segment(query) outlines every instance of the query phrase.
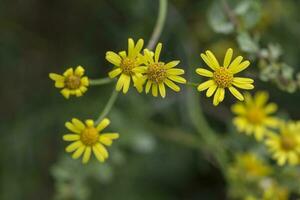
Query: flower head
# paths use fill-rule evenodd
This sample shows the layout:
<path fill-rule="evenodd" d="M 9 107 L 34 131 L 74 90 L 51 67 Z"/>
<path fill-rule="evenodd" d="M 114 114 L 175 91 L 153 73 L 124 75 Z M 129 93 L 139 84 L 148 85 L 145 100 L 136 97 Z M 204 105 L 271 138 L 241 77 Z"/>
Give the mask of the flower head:
<path fill-rule="evenodd" d="M 233 50 L 229 47 L 225 55 L 224 61 L 222 67 L 214 55 L 211 51 L 206 51 L 206 54 L 201 53 L 201 57 L 204 61 L 214 72 L 201 68 L 197 68 L 196 73 L 202 76 L 208 77 L 211 79 L 203 83 L 202 83 L 197 87 L 198 91 L 203 91 L 207 89 L 206 96 L 211 97 L 214 93 L 213 104 L 216 106 L 224 100 L 225 94 L 225 88 L 228 88 L 231 93 L 238 99 L 241 101 L 245 100 L 243 96 L 235 87 L 248 90 L 255 88 L 252 84 L 254 82 L 253 79 L 247 78 L 235 77 L 234 75 L 242 71 L 247 68 L 251 64 L 247 60 L 242 62 L 243 58 L 242 56 L 239 56 L 232 61 Z"/>
<path fill-rule="evenodd" d="M 84 68 L 81 66 L 77 66 L 77 67 L 74 71 L 72 67 L 68 69 L 61 75 L 54 73 L 50 73 L 49 76 L 51 79 L 55 81 L 55 87 L 59 88 L 63 88 L 61 91 L 61 93 L 64 97 L 68 99 L 70 95 L 75 95 L 78 97 L 82 96 L 87 90 L 87 88 L 89 84 L 89 80 L 87 76 L 83 76 L 84 74 Z"/>
<path fill-rule="evenodd" d="M 114 65 L 114 69 L 109 72 L 109 77 L 112 78 L 119 76 L 119 78 L 116 85 L 116 89 L 117 91 L 121 91 L 122 90 L 124 94 L 128 92 L 130 86 L 131 80 L 133 81 L 134 85 L 139 92 L 142 92 L 143 88 L 140 84 L 137 84 L 137 79 L 141 78 L 141 74 L 137 72 L 137 70 L 141 65 L 142 63 L 140 57 L 141 56 L 140 51 L 142 50 L 144 42 L 142 39 L 139 39 L 137 43 L 135 45 L 133 39 L 129 38 L 128 41 L 128 52 L 124 51 L 119 52 L 118 54 L 109 50 L 106 54 L 106 60 L 113 64 Z"/>
<path fill-rule="evenodd" d="M 235 161 L 231 167 L 229 169 L 229 173 L 231 177 L 235 179 L 239 179 L 242 178 L 243 180 L 250 181 L 257 181 L 257 180 L 265 177 L 271 173 L 272 172 L 272 168 L 268 165 L 254 153 L 245 153 L 241 154 L 237 154 Z"/>
<path fill-rule="evenodd" d="M 162 47 L 162 45 L 160 42 L 156 47 L 156 48 L 154 53 L 145 48 L 142 60 L 145 66 L 138 69 L 143 74 L 142 85 L 146 80 L 145 92 L 148 93 L 152 88 L 152 95 L 156 97 L 158 96 L 158 90 L 162 98 L 166 97 L 166 92 L 165 85 L 177 92 L 180 92 L 180 87 L 173 82 L 184 84 L 187 82 L 183 77 L 179 76 L 185 73 L 183 69 L 173 68 L 178 65 L 180 61 L 173 61 L 166 63 L 159 60 Z"/>
<path fill-rule="evenodd" d="M 290 163 L 288 164 L 293 165 L 299 164 L 300 158 L 300 121 L 295 122 L 291 121 L 287 122 L 282 122 L 281 126 L 280 127 L 280 132 L 279 134 L 275 134 L 269 135 L 267 139 L 266 140 L 266 144 L 268 148 L 273 155 L 273 158 L 277 160 L 278 165 L 282 166 L 286 163 Z"/>
<path fill-rule="evenodd" d="M 245 101 L 236 103 L 232 107 L 232 112 L 237 115 L 233 120 L 234 125 L 236 126 L 239 132 L 243 132 L 249 135 L 253 134 L 257 140 L 262 140 L 267 132 L 268 128 L 274 128 L 278 127 L 279 121 L 274 117 L 270 115 L 277 111 L 277 105 L 274 103 L 267 103 L 268 99 L 268 92 L 257 92 L 253 98 L 249 93 L 245 93 Z"/>
<path fill-rule="evenodd" d="M 90 159 L 92 151 L 95 156 L 100 162 L 104 162 L 109 156 L 108 152 L 105 146 L 110 146 L 113 140 L 119 138 L 119 133 L 102 133 L 100 132 L 110 124 L 110 120 L 106 118 L 102 120 L 99 124 L 95 125 L 93 120 L 88 119 L 84 123 L 74 117 L 71 122 L 66 122 L 65 126 L 73 133 L 67 134 L 63 136 L 63 140 L 73 142 L 69 146 L 65 147 L 67 152 L 74 152 L 72 156 L 73 159 L 77 159 L 83 154 L 82 162 L 87 163 Z"/>

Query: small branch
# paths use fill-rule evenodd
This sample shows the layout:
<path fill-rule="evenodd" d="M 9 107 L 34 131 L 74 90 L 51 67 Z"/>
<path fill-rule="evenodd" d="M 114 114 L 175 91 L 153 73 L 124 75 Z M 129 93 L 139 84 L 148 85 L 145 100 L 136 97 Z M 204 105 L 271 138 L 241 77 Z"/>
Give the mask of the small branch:
<path fill-rule="evenodd" d="M 113 91 L 108 101 L 103 110 L 99 116 L 96 121 L 96 125 L 97 124 L 109 113 L 113 106 L 118 96 L 118 92 L 114 90 Z"/>
<path fill-rule="evenodd" d="M 156 23 L 149 41 L 146 47 L 147 49 L 152 50 L 158 41 L 159 38 L 161 34 L 162 30 L 164 26 L 167 13 L 167 7 L 168 1 L 166 0 L 159 0 L 159 11 Z"/>
<path fill-rule="evenodd" d="M 114 80 L 107 77 L 108 78 L 94 79 L 89 80 L 91 86 L 96 86 L 108 84 L 114 81 Z"/>
<path fill-rule="evenodd" d="M 187 82 L 186 85 L 189 86 L 196 87 L 200 84 L 192 82 L 191 82 Z"/>
<path fill-rule="evenodd" d="M 236 28 L 237 28 L 239 24 L 234 12 L 233 12 L 228 3 L 227 0 L 221 0 L 224 11 L 230 21 L 234 26 Z"/>

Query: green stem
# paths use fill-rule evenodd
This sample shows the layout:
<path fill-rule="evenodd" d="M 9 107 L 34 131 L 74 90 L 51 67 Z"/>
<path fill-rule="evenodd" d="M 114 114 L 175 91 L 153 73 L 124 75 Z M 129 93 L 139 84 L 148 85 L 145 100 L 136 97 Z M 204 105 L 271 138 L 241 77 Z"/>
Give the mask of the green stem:
<path fill-rule="evenodd" d="M 97 86 L 101 85 L 108 84 L 114 81 L 114 80 L 107 77 L 108 78 L 95 79 L 89 80 L 91 86 Z"/>
<path fill-rule="evenodd" d="M 187 82 L 186 85 L 189 86 L 196 87 L 200 84 L 192 82 L 191 82 Z"/>
<path fill-rule="evenodd" d="M 118 95 L 118 92 L 114 90 L 113 91 L 108 101 L 103 110 L 99 116 L 96 121 L 96 124 L 100 123 L 101 120 L 109 113 L 117 99 Z"/>
<path fill-rule="evenodd" d="M 146 48 L 152 50 L 156 44 L 161 34 L 162 30 L 164 26 L 167 13 L 167 7 L 168 1 L 166 0 L 159 0 L 159 11 L 156 23 L 149 41 Z"/>

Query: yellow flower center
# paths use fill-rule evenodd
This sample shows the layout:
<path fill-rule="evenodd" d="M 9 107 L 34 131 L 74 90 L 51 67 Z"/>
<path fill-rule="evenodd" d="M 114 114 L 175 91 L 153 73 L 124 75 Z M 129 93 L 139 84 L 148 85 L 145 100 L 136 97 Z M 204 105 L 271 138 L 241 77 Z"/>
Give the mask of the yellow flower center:
<path fill-rule="evenodd" d="M 136 67 L 136 61 L 135 59 L 125 58 L 123 59 L 122 60 L 120 67 L 122 68 L 123 72 L 124 73 L 128 75 L 131 75 L 132 71 L 132 69 Z"/>
<path fill-rule="evenodd" d="M 72 75 L 68 77 L 65 80 L 65 84 L 68 89 L 75 89 L 79 88 L 81 84 L 81 80 L 80 77 L 79 77 L 75 75 Z"/>
<path fill-rule="evenodd" d="M 164 63 L 162 62 L 157 62 L 159 63 L 155 63 L 149 64 L 147 73 L 148 77 L 148 79 L 152 81 L 152 82 L 159 83 L 163 82 L 167 77 L 167 73 L 165 68 L 164 70 Z"/>
<path fill-rule="evenodd" d="M 253 124 L 261 124 L 263 121 L 265 117 L 265 114 L 262 109 L 258 108 L 254 108 L 256 107 L 249 109 L 249 111 L 248 111 L 246 116 L 249 122 Z"/>
<path fill-rule="evenodd" d="M 289 151 L 287 150 L 292 150 L 297 146 L 297 142 L 294 140 L 296 139 L 287 135 L 282 135 L 281 138 L 281 145 L 283 149 Z"/>
<path fill-rule="evenodd" d="M 86 145 L 90 146 L 93 145 L 98 142 L 99 136 L 99 134 L 96 128 L 92 127 L 91 127 L 84 129 L 81 134 L 81 138 L 80 138 L 82 142 Z"/>
<path fill-rule="evenodd" d="M 233 75 L 229 70 L 224 67 L 219 67 L 218 70 L 217 68 L 213 74 L 213 78 L 215 82 L 216 82 L 219 87 L 224 88 L 229 87 L 231 84 L 233 80 Z"/>

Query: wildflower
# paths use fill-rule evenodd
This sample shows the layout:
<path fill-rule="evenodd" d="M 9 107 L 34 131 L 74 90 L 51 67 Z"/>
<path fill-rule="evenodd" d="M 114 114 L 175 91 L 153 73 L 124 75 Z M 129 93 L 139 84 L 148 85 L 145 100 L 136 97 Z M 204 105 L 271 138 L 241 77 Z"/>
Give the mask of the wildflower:
<path fill-rule="evenodd" d="M 144 41 L 141 39 L 139 39 L 135 46 L 133 39 L 129 38 L 128 41 L 128 52 L 124 51 L 119 52 L 118 54 L 109 50 L 106 54 L 106 60 L 114 65 L 114 69 L 110 71 L 108 75 L 112 79 L 118 76 L 119 76 L 119 78 L 116 85 L 116 90 L 119 91 L 123 90 L 124 94 L 128 92 L 130 86 L 131 80 L 132 79 L 134 86 L 139 91 L 137 92 L 142 92 L 143 89 L 141 84 L 137 84 L 137 80 L 141 77 L 141 74 L 136 71 L 140 66 L 142 63 L 140 59 L 141 54 L 140 53 L 143 47 Z"/>
<path fill-rule="evenodd" d="M 259 179 L 263 178 L 270 174 L 272 172 L 272 168 L 266 164 L 263 160 L 259 158 L 256 154 L 252 153 L 245 153 L 241 154 L 237 154 L 234 164 L 229 168 L 229 173 L 232 178 L 240 179 L 241 178 L 248 181 L 255 181 Z"/>
<path fill-rule="evenodd" d="M 266 140 L 266 144 L 268 148 L 273 155 L 273 158 L 277 160 L 278 165 L 282 166 L 286 163 L 287 163 L 291 165 L 295 165 L 299 163 L 300 153 L 300 121 L 295 122 L 291 121 L 287 122 L 283 122 L 280 126 L 280 132 L 279 134 L 275 134 L 269 135 L 267 139 Z"/>
<path fill-rule="evenodd" d="M 75 95 L 78 97 L 82 96 L 87 90 L 87 88 L 89 84 L 89 80 L 87 76 L 83 77 L 85 69 L 81 66 L 77 66 L 77 67 L 74 71 L 72 67 L 68 69 L 61 75 L 54 73 L 50 73 L 49 76 L 51 79 L 55 81 L 55 87 L 59 88 L 63 88 L 61 91 L 61 93 L 64 97 L 68 99 L 70 95 Z"/>
<path fill-rule="evenodd" d="M 255 88 L 252 84 L 255 80 L 248 78 L 234 77 L 234 75 L 242 71 L 247 68 L 251 63 L 247 60 L 242 62 L 243 58 L 242 56 L 239 56 L 231 62 L 233 51 L 230 47 L 226 53 L 223 64 L 223 66 L 220 66 L 219 62 L 211 51 L 206 51 L 206 54 L 201 53 L 201 57 L 204 61 L 214 72 L 201 68 L 197 68 L 196 73 L 202 76 L 208 77 L 211 79 L 203 83 L 202 83 L 197 87 L 198 91 L 203 91 L 207 89 L 206 96 L 211 97 L 214 93 L 213 105 L 217 106 L 221 102 L 224 100 L 225 94 L 225 88 L 228 88 L 229 90 L 238 100 L 243 101 L 244 99 L 243 95 L 238 91 L 235 87 L 248 90 Z"/>
<path fill-rule="evenodd" d="M 173 68 L 178 65 L 180 61 L 173 61 L 166 63 L 159 60 L 162 47 L 161 42 L 156 46 L 155 53 L 152 52 L 147 49 L 144 50 L 143 63 L 147 66 L 139 68 L 139 71 L 143 74 L 143 78 L 144 78 L 143 82 L 148 81 L 146 82 L 145 91 L 146 93 L 150 93 L 149 92 L 152 87 L 152 95 L 156 97 L 158 96 L 158 90 L 163 99 L 166 95 L 166 90 L 165 85 L 176 92 L 180 92 L 180 87 L 173 82 L 184 84 L 187 82 L 183 77 L 179 76 L 185 73 L 183 69 Z"/>
<path fill-rule="evenodd" d="M 104 162 L 109 156 L 108 152 L 105 146 L 110 146 L 113 140 L 119 138 L 119 133 L 102 133 L 100 132 L 110 124 L 110 120 L 106 118 L 104 119 L 97 125 L 94 124 L 94 121 L 89 119 L 85 121 L 85 124 L 81 121 L 75 118 L 73 118 L 71 122 L 66 122 L 65 126 L 73 133 L 67 134 L 63 136 L 63 140 L 73 142 L 68 146 L 66 148 L 66 152 L 74 152 L 72 156 L 73 159 L 78 159 L 83 153 L 82 163 L 86 163 L 90 160 L 91 152 L 93 152 L 95 156 L 100 162 Z"/>
<path fill-rule="evenodd" d="M 238 102 L 232 106 L 232 112 L 237 115 L 233 120 L 234 125 L 236 126 L 239 132 L 243 132 L 249 135 L 253 134 L 257 140 L 262 140 L 267 132 L 268 128 L 274 128 L 278 127 L 279 121 L 275 117 L 269 116 L 277 111 L 277 105 L 274 103 L 267 103 L 268 99 L 268 92 L 257 92 L 253 98 L 249 93 L 245 93 L 245 102 Z"/>

